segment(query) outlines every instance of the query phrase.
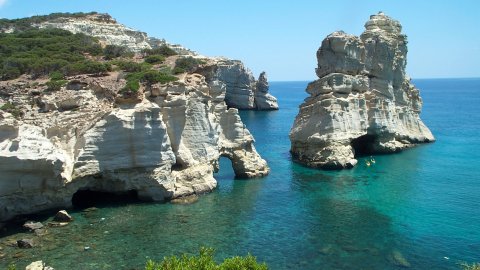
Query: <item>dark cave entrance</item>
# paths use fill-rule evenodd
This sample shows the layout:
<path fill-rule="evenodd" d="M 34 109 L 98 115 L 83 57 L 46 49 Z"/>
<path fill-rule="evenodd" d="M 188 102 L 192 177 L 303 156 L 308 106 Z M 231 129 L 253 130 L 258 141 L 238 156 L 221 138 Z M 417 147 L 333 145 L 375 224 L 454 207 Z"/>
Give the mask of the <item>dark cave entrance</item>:
<path fill-rule="evenodd" d="M 374 153 L 374 144 L 376 140 L 376 136 L 367 134 L 362 136 L 361 136 L 351 141 L 351 145 L 354 151 L 354 155 L 355 157 L 359 157 L 371 155 Z"/>
<path fill-rule="evenodd" d="M 137 190 L 130 190 L 122 192 L 114 192 L 96 191 L 85 189 L 87 190 L 79 190 L 73 194 L 72 200 L 72 204 L 74 208 L 81 209 L 92 207 L 115 205 L 120 205 L 132 203 L 140 202 Z"/>

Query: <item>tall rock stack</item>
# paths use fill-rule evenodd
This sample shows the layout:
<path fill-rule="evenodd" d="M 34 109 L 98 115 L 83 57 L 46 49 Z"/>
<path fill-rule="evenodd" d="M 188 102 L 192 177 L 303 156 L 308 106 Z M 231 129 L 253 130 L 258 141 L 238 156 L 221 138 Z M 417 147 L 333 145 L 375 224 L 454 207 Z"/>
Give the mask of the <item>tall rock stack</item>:
<path fill-rule="evenodd" d="M 309 84 L 306 90 L 310 95 L 301 106 L 290 133 L 291 153 L 297 161 L 311 167 L 330 169 L 349 168 L 355 166 L 359 155 L 396 152 L 420 143 L 431 142 L 435 140 L 432 134 L 419 117 L 422 105 L 419 91 L 405 74 L 407 47 L 407 38 L 401 31 L 401 23 L 381 13 L 372 15 L 365 25 L 366 30 L 359 37 L 347 34 L 341 31 L 332 33 L 324 39 L 320 48 L 317 52 L 318 65 L 316 72 L 319 79 Z"/>

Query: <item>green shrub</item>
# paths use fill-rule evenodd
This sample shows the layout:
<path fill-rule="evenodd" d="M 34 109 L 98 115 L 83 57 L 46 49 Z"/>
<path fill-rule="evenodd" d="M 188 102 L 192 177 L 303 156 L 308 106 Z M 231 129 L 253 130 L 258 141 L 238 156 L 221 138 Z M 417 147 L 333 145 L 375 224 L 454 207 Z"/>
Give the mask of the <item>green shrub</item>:
<path fill-rule="evenodd" d="M 182 68 L 177 66 L 173 69 L 172 73 L 173 71 L 173 74 L 179 74 L 187 72 Z"/>
<path fill-rule="evenodd" d="M 107 45 L 103 50 L 103 52 L 105 59 L 110 60 L 114 58 L 123 57 L 130 57 L 133 55 L 132 52 L 130 52 L 128 48 L 124 46 L 112 45 Z"/>
<path fill-rule="evenodd" d="M 50 79 L 55 81 L 56 80 L 62 80 L 64 79 L 64 75 L 61 72 L 55 71 L 51 73 L 50 74 Z"/>
<path fill-rule="evenodd" d="M 161 55 L 150 55 L 145 58 L 145 62 L 152 64 L 164 63 L 163 62 L 165 61 L 165 57 Z"/>
<path fill-rule="evenodd" d="M 160 55 L 168 57 L 169 56 L 177 55 L 177 53 L 172 49 L 165 45 L 160 46 L 160 47 L 152 49 L 147 49 L 143 50 L 143 53 L 148 56 L 151 55 Z"/>
<path fill-rule="evenodd" d="M 109 71 L 111 71 L 111 65 L 108 63 L 95 62 L 90 60 L 83 60 L 85 61 L 81 61 L 71 64 L 67 65 L 64 69 L 65 71 L 68 75 L 89 74 L 95 74 L 100 75 Z"/>
<path fill-rule="evenodd" d="M 110 61 L 110 63 L 117 66 L 122 70 L 128 72 L 137 72 L 149 70 L 151 69 L 152 65 L 148 63 L 137 63 L 132 61 L 128 61 L 114 60 L 115 61 Z"/>
<path fill-rule="evenodd" d="M 76 75 L 84 70 L 90 73 L 92 66 L 96 74 L 95 67 L 100 67 L 101 65 L 95 66 L 87 62 L 94 62 L 86 59 L 85 54 L 96 55 L 102 55 L 102 50 L 97 39 L 83 34 L 73 34 L 67 31 L 59 29 L 28 29 L 22 32 L 6 33 L 0 33 L 0 80 L 7 80 L 14 79 L 23 74 L 30 74 L 36 77 L 46 75 L 56 71 L 64 72 L 69 71 Z M 77 68 L 72 68 L 74 66 L 78 64 Z"/>
<path fill-rule="evenodd" d="M 178 78 L 158 71 L 152 70 L 148 70 L 150 71 L 146 71 L 141 74 L 140 80 L 148 84 L 163 83 L 165 83 L 178 80 Z"/>
<path fill-rule="evenodd" d="M 16 118 L 23 116 L 23 114 L 24 114 L 20 108 L 16 107 L 13 103 L 7 102 L 2 107 L 1 105 L 0 110 L 2 110 L 11 114 Z"/>
<path fill-rule="evenodd" d="M 194 72 L 198 67 L 200 65 L 206 63 L 202 60 L 191 57 L 181 57 L 183 58 L 178 58 L 175 63 L 175 68 L 180 68 L 189 73 Z"/>
<path fill-rule="evenodd" d="M 51 91 L 51 92 L 55 91 L 59 91 L 67 82 L 66 80 L 51 80 L 46 83 L 47 89 L 47 91 Z"/>
<path fill-rule="evenodd" d="M 192 269 L 199 270 L 264 270 L 269 269 L 265 263 L 261 264 L 257 262 L 255 257 L 249 254 L 244 257 L 234 257 L 225 259 L 221 264 L 217 264 L 214 259 L 214 250 L 210 248 L 203 248 L 202 246 L 198 256 L 190 256 L 185 254 L 180 257 L 174 256 L 164 258 L 162 262 L 155 262 L 150 260 L 146 263 L 145 270 L 194 270 Z"/>
<path fill-rule="evenodd" d="M 127 81 L 126 85 L 122 88 L 120 92 L 123 93 L 134 93 L 138 92 L 139 88 L 140 88 L 140 84 L 139 80 L 135 78 L 130 78 L 132 79 L 127 79 Z"/>

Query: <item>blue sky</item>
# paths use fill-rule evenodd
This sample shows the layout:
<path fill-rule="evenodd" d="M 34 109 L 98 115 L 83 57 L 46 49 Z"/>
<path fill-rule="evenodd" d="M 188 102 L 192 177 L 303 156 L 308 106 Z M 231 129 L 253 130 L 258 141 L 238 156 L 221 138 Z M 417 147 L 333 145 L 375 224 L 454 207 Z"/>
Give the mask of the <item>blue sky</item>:
<path fill-rule="evenodd" d="M 169 42 L 181 44 L 202 54 L 210 56 L 223 56 L 241 60 L 257 75 L 263 70 L 267 71 L 270 80 L 279 81 L 315 79 L 316 52 L 325 36 L 334 31 L 341 30 L 357 35 L 361 34 L 364 24 L 370 15 L 382 11 L 401 22 L 409 40 L 409 50 L 407 71 L 412 78 L 433 78 L 480 77 L 480 0 L 462 0 L 458 1 L 442 0 L 370 0 L 366 1 L 352 0 L 325 1 L 321 0 L 266 0 L 262 1 L 248 0 L 237 1 L 213 0 L 183 0 L 179 1 L 145 0 L 0 0 L 0 18 L 15 18 L 59 12 L 95 11 L 111 14 L 119 22 L 136 29 L 146 32 L 151 36 L 167 39 Z"/>

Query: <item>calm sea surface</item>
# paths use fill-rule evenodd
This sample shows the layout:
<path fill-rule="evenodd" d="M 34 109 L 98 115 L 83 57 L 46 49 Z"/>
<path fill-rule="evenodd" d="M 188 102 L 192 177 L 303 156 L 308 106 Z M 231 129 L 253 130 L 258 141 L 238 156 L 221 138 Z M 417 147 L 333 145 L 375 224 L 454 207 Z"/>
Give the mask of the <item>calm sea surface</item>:
<path fill-rule="evenodd" d="M 27 250 L 14 249 L 5 245 L 6 241 L 30 236 L 24 233 L 14 234 L 9 230 L 0 237 L 0 245 L 7 256 L 0 260 L 0 269 L 15 261 L 20 270 L 29 262 L 42 259 L 56 269 L 141 269 L 148 258 L 160 260 L 165 256 L 197 252 L 201 245 L 216 248 L 217 259 L 249 252 L 268 263 L 271 269 L 401 269 L 398 263 L 410 264 L 410 269 L 459 269 L 458 262 L 480 261 L 480 79 L 443 79 L 439 80 L 414 80 L 425 102 L 421 117 L 436 137 L 437 142 L 392 155 L 375 156 L 376 165 L 367 167 L 361 159 L 356 169 L 330 172 L 309 169 L 292 162 L 289 153 L 290 144 L 288 134 L 299 106 L 307 95 L 304 90 L 307 82 L 271 82 L 271 93 L 278 98 L 281 110 L 270 112 L 241 112 L 241 117 L 256 139 L 256 149 L 268 161 L 272 172 L 267 178 L 251 180 L 235 180 L 229 159 L 221 159 L 221 171 L 217 175 L 218 189 L 191 205 L 159 204 L 145 204 L 99 205 L 98 210 L 91 212 L 73 211 L 75 221 L 66 227 L 49 229 L 49 234 L 41 238 L 39 247 Z M 46 221 L 46 217 L 38 217 L 39 221 Z"/>

